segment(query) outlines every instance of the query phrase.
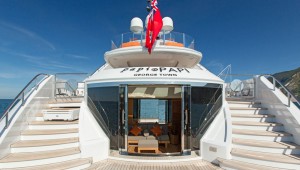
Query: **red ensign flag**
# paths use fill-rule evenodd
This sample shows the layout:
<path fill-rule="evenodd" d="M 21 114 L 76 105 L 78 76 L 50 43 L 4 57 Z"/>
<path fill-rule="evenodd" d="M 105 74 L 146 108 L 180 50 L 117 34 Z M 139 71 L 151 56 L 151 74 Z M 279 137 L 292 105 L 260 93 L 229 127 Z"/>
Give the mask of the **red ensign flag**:
<path fill-rule="evenodd" d="M 153 0 L 151 4 L 152 9 L 149 14 L 148 17 L 148 22 L 146 34 L 146 42 L 145 47 L 149 49 L 148 50 L 149 54 L 151 54 L 151 51 L 157 37 L 162 28 L 163 24 L 162 18 L 159 10 L 157 6 L 158 3 L 157 0 Z"/>

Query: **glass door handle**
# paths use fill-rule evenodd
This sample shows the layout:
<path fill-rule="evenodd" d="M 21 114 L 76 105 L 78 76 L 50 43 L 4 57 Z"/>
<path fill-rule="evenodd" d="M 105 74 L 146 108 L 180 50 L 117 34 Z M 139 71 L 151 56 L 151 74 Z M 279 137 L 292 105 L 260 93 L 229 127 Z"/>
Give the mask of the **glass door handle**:
<path fill-rule="evenodd" d="M 122 123 L 125 124 L 125 112 L 126 111 L 122 110 Z"/>

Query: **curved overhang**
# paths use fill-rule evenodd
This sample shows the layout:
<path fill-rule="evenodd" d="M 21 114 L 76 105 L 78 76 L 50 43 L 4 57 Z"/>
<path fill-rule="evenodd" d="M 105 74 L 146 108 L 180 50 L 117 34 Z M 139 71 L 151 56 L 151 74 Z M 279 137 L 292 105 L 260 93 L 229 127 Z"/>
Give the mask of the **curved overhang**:
<path fill-rule="evenodd" d="M 146 48 L 142 46 L 137 46 L 120 48 L 109 51 L 105 53 L 105 61 L 114 68 L 135 67 L 154 67 L 152 66 L 167 67 L 192 68 L 200 62 L 202 58 L 202 53 L 198 51 L 189 48 L 172 46 L 161 45 L 157 42 L 151 54 L 149 54 Z"/>
<path fill-rule="evenodd" d="M 152 84 L 157 84 L 154 82 L 159 82 L 165 84 L 182 84 L 179 82 L 186 82 L 184 83 L 192 82 L 211 83 L 215 83 L 222 84 L 224 81 L 218 77 L 207 70 L 197 69 L 182 68 L 172 67 L 127 67 L 125 68 L 119 68 L 103 70 L 99 71 L 92 76 L 86 79 L 87 84 L 102 83 L 109 83 L 118 82 L 121 84 L 127 82 L 131 82 L 135 84 L 138 84 L 142 82 Z"/>

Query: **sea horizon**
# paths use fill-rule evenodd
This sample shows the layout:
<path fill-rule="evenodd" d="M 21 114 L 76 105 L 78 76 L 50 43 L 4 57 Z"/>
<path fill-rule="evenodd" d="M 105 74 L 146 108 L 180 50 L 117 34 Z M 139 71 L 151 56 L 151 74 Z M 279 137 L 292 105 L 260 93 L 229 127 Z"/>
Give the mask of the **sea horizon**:
<path fill-rule="evenodd" d="M 3 113 L 11 103 L 13 100 L 14 99 L 0 99 L 0 119 L 2 117 Z"/>

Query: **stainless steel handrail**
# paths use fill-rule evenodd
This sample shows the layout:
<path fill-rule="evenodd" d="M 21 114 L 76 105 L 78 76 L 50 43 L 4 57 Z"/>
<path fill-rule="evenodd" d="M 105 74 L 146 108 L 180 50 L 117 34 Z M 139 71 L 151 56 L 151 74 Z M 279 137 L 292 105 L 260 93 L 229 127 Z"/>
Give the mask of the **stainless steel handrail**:
<path fill-rule="evenodd" d="M 101 70 L 107 66 L 109 64 L 106 63 L 103 65 L 99 68 L 99 67 L 89 75 L 89 77 L 93 76 L 96 72 Z"/>
<path fill-rule="evenodd" d="M 6 123 L 4 129 L 0 131 L 0 137 L 3 132 L 3 130 L 7 128 L 8 127 L 10 122 L 9 123 L 8 114 L 16 104 L 18 101 L 19 103 L 19 97 L 21 97 L 22 101 L 22 103 L 20 107 L 24 105 L 25 101 L 25 92 L 30 85 L 35 81 L 36 81 L 38 77 L 43 76 L 45 77 L 40 81 L 41 82 L 35 84 L 35 86 L 31 89 L 38 89 L 39 86 L 42 81 L 49 77 L 49 74 L 39 73 L 41 74 L 36 75 L 21 91 L 14 99 L 12 103 L 8 106 L 1 118 L 0 121 L 1 122 L 5 117 L 6 119 Z M 14 115 L 10 118 L 12 119 L 14 116 Z M 29 97 L 28 95 L 27 98 Z"/>
<path fill-rule="evenodd" d="M 276 83 L 278 83 L 281 87 L 282 88 L 286 91 L 288 100 L 288 107 L 290 107 L 291 99 L 292 98 L 294 98 L 295 102 L 299 105 L 297 106 L 300 106 L 300 102 L 298 100 L 290 90 L 286 87 L 278 80 L 272 75 L 268 74 L 263 74 L 265 75 L 260 75 L 259 77 L 265 76 L 264 77 L 268 76 L 266 77 L 271 77 L 273 81 L 272 80 L 273 90 L 277 89 L 276 88 Z"/>
<path fill-rule="evenodd" d="M 232 74 L 231 73 L 231 64 L 230 64 L 224 68 L 218 75 L 219 78 L 222 74 L 223 75 L 224 72 L 227 71 L 227 74 L 225 74 L 226 76 Z M 228 73 L 229 71 L 229 74 Z M 225 77 L 225 79 L 226 79 L 226 78 Z"/>

